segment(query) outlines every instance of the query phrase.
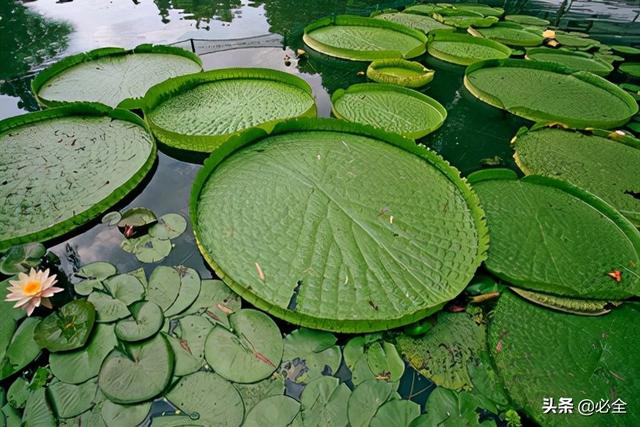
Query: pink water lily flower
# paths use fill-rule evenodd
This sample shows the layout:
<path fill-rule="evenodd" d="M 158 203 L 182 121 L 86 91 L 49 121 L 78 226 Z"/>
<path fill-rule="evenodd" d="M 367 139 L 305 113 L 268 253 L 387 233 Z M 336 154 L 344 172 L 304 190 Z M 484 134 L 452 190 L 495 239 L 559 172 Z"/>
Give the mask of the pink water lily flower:
<path fill-rule="evenodd" d="M 32 314 L 36 307 L 42 305 L 48 308 L 52 308 L 51 304 L 48 299 L 57 293 L 63 291 L 63 288 L 52 286 L 57 284 L 56 275 L 49 275 L 49 269 L 42 271 L 37 271 L 32 268 L 28 275 L 24 273 L 19 273 L 18 280 L 10 280 L 9 292 L 6 297 L 5 301 L 16 301 L 15 308 L 21 307 L 26 311 L 28 316 Z"/>

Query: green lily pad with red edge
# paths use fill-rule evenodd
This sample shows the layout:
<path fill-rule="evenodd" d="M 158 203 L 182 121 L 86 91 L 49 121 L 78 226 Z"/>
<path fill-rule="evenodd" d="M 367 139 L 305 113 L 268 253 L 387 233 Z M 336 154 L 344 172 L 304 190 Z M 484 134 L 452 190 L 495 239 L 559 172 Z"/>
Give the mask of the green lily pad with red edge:
<path fill-rule="evenodd" d="M 301 384 L 305 384 L 323 375 L 323 373 L 335 374 L 339 368 L 342 358 L 340 347 L 336 345 L 337 339 L 332 333 L 304 328 L 300 328 L 295 330 L 285 337 L 282 368 L 287 374 L 289 380 Z"/>
<path fill-rule="evenodd" d="M 166 240 L 178 238 L 187 228 L 187 221 L 182 215 L 174 213 L 169 213 L 160 217 L 157 223 L 153 225 L 149 228 L 149 235 L 161 240 Z"/>
<path fill-rule="evenodd" d="M 130 342 L 141 341 L 154 335 L 162 328 L 164 321 L 164 316 L 160 307 L 154 303 L 149 301 L 139 301 L 131 306 L 130 309 L 132 315 L 132 319 L 122 319 L 116 324 L 115 333 L 120 340 Z"/>
<path fill-rule="evenodd" d="M 214 371 L 223 377 L 238 383 L 252 383 L 265 378 L 272 374 L 280 364 L 283 353 L 283 341 L 280 331 L 274 321 L 267 315 L 262 312 L 251 309 L 243 309 L 231 315 L 230 319 L 231 331 L 218 325 L 210 332 L 205 344 L 205 358 Z"/>
<path fill-rule="evenodd" d="M 39 265 L 46 252 L 46 248 L 40 243 L 36 242 L 15 246 L 9 249 L 0 260 L 0 273 L 10 276 L 21 272 L 25 273 Z"/>
<path fill-rule="evenodd" d="M 68 351 L 83 347 L 89 337 L 94 325 L 96 315 L 94 306 L 85 300 L 75 300 L 68 303 L 52 313 L 45 318 L 39 323 L 34 332 L 34 339 L 39 346 L 53 352 Z"/>
<path fill-rule="evenodd" d="M 73 276 L 84 280 L 74 284 L 74 289 L 76 293 L 83 296 L 87 296 L 95 289 L 104 290 L 103 281 L 117 273 L 116 267 L 112 264 L 105 262 L 95 262 L 82 266 Z"/>

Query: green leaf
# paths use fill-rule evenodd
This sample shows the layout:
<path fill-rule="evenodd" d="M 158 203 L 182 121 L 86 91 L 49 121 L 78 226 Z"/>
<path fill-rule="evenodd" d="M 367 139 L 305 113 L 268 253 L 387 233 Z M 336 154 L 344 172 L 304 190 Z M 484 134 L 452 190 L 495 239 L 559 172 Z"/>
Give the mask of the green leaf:
<path fill-rule="evenodd" d="M 41 348 L 45 348 L 51 352 L 56 352 L 73 350 L 84 346 L 94 326 L 96 314 L 94 306 L 90 303 L 84 300 L 75 300 L 68 303 L 56 311 L 50 314 L 39 323 L 34 332 L 34 339 Z"/>
<path fill-rule="evenodd" d="M 408 138 L 415 139 L 421 138 L 438 129 L 444 122 L 447 116 L 447 111 L 441 104 L 434 99 L 414 90 L 390 84 L 370 83 L 354 84 L 345 90 L 339 88 L 332 96 L 332 111 L 336 118 L 369 125 L 400 134 Z"/>
<path fill-rule="evenodd" d="M 90 102 L 97 102 L 111 106 L 132 109 L 141 107 L 144 94 L 150 87 L 171 77 L 202 71 L 202 64 L 197 55 L 177 47 L 144 45 L 140 45 L 133 49 L 127 50 L 119 48 L 101 48 L 67 57 L 46 69 L 37 76 L 32 83 L 32 89 L 41 104 L 52 106 L 79 101 Z"/>
<path fill-rule="evenodd" d="M 2 409 L 2 415 L 5 417 L 6 427 L 22 427 L 21 414 L 14 408 L 7 404 Z"/>
<path fill-rule="evenodd" d="M 180 284 L 179 293 L 177 297 L 170 307 L 165 310 L 165 317 L 173 317 L 183 312 L 194 303 L 200 292 L 201 284 L 200 275 L 193 269 L 180 266 L 176 268 L 180 277 Z"/>
<path fill-rule="evenodd" d="M 475 28 L 471 27 L 466 30 L 472 35 L 482 37 L 502 43 L 506 45 L 520 47 L 529 47 L 540 46 L 544 39 L 541 32 L 530 31 L 515 23 L 499 23 L 488 28 Z"/>
<path fill-rule="evenodd" d="M 285 394 L 285 378 L 277 372 L 267 378 L 256 383 L 246 384 L 234 384 L 234 386 L 241 396 L 245 409 L 245 413 L 249 413 L 259 402 L 272 396 L 277 396 Z"/>
<path fill-rule="evenodd" d="M 544 127 L 520 133 L 513 139 L 514 157 L 521 170 L 526 174 L 542 175 L 567 181 L 596 195 L 609 203 L 629 219 L 636 227 L 640 227 L 640 200 L 633 195 L 640 192 L 640 178 L 637 173 L 640 163 L 640 140 L 603 130 L 573 131 Z M 604 167 L 598 165 L 609 165 Z"/>
<path fill-rule="evenodd" d="M 38 266 L 46 252 L 46 248 L 40 243 L 35 242 L 16 246 L 10 248 L 9 251 L 0 258 L 0 273 L 9 276 L 22 272 L 27 273 L 30 269 Z"/>
<path fill-rule="evenodd" d="M 562 50 L 546 48 L 537 48 L 535 49 L 528 49 L 526 53 L 526 58 L 531 60 L 553 62 L 580 71 L 587 71 L 602 76 L 606 76 L 613 71 L 613 66 L 606 62 L 595 59 L 590 54 L 579 52 L 571 52 Z"/>
<path fill-rule="evenodd" d="M 283 352 L 283 343 L 280 331 L 274 321 L 267 315 L 259 311 L 250 309 L 243 309 L 231 315 L 230 319 L 231 331 L 217 324 L 209 334 L 205 344 L 205 358 L 213 370 L 222 377 L 234 382 L 243 383 L 252 383 L 266 378 L 274 372 L 280 364 Z"/>
<path fill-rule="evenodd" d="M 343 332 L 375 331 L 411 323 L 436 310 L 463 290 L 484 257 L 487 244 L 481 210 L 475 196 L 456 170 L 434 153 L 406 139 L 367 127 L 335 120 L 301 119 L 281 124 L 268 136 L 258 130 L 247 131 L 211 156 L 197 178 L 193 190 L 190 205 L 195 234 L 205 258 L 230 287 L 251 303 L 275 316 L 303 326 Z M 246 186 L 247 176 L 253 184 Z M 256 228 L 258 223 L 270 226 Z"/>
<path fill-rule="evenodd" d="M 149 226 L 158 222 L 156 215 L 150 209 L 142 207 L 136 207 L 126 210 L 122 215 L 120 220 L 117 225 L 121 228 L 130 227 L 137 227 L 139 228 Z"/>
<path fill-rule="evenodd" d="M 221 280 L 203 280 L 201 283 L 201 288 L 197 298 L 180 316 L 184 316 L 194 314 L 206 314 L 208 319 L 213 323 L 220 324 L 228 328 L 230 327 L 228 319 L 228 315 L 241 309 L 241 301 L 240 296 L 227 287 Z"/>
<path fill-rule="evenodd" d="M 389 21 L 409 27 L 427 34 L 433 30 L 438 29 L 448 29 L 452 30 L 453 28 L 445 24 L 441 23 L 430 17 L 411 13 L 387 12 L 389 13 L 383 13 L 373 16 L 375 19 L 379 19 Z"/>
<path fill-rule="evenodd" d="M 200 371 L 181 378 L 173 388 L 166 395 L 167 399 L 182 411 L 191 417 L 195 425 L 201 424 L 208 426 L 213 425 L 223 427 L 239 426 L 242 422 L 244 415 L 243 403 L 240 396 L 231 383 L 216 374 L 204 371 Z"/>
<path fill-rule="evenodd" d="M 433 426 L 450 427 L 466 426 L 471 427 L 481 426 L 486 427 L 492 426 L 495 427 L 495 422 L 491 420 L 480 422 L 479 417 L 478 408 L 484 409 L 481 401 L 472 394 L 466 391 L 456 392 L 442 387 L 438 387 L 430 394 L 426 404 L 426 414 L 415 419 L 410 427 L 429 427 Z"/>
<path fill-rule="evenodd" d="M 13 334 L 3 357 L 0 361 L 0 380 L 6 379 L 13 374 L 22 370 L 40 354 L 40 346 L 34 341 L 34 331 L 40 323 L 41 319 L 37 317 L 32 317 L 24 320 L 17 328 Z"/>
<path fill-rule="evenodd" d="M 485 209 L 492 243 L 486 263 L 487 269 L 502 279 L 524 289 L 570 297 L 601 299 L 622 299 L 640 294 L 640 232 L 617 211 L 600 199 L 563 181 L 539 176 L 530 176 L 521 180 L 511 179 L 494 179 L 490 173 L 480 173 L 470 177 Z M 608 273 L 621 271 L 620 281 L 610 277 Z"/>
<path fill-rule="evenodd" d="M 213 327 L 212 323 L 204 316 L 200 315 L 191 315 L 179 319 L 177 324 L 173 332 L 176 336 L 167 336 L 170 344 L 175 355 L 175 366 L 174 375 L 178 376 L 182 376 L 190 374 L 198 370 L 204 365 L 205 347 L 205 343 L 208 336 Z"/>
<path fill-rule="evenodd" d="M 22 418 L 22 426 L 27 427 L 51 427 L 56 425 L 55 417 L 47 401 L 44 388 L 41 388 L 31 393 L 26 403 L 25 409 Z"/>
<path fill-rule="evenodd" d="M 373 427 L 384 427 L 392 425 L 400 427 L 403 426 L 409 426 L 412 421 L 419 416 L 421 412 L 420 407 L 418 404 L 409 400 L 402 400 L 396 399 L 385 403 L 380 407 L 371 421 L 370 426 Z"/>
<path fill-rule="evenodd" d="M 141 282 L 135 276 L 128 274 L 121 274 L 105 280 L 104 284 L 111 296 L 121 301 L 127 306 L 144 298 L 145 289 Z"/>
<path fill-rule="evenodd" d="M 426 36 L 420 31 L 393 22 L 350 15 L 340 15 L 322 18 L 305 27 L 303 39 L 306 45 L 324 54 L 344 59 L 362 61 L 370 61 L 383 58 L 412 58 L 422 55 L 425 51 Z"/>
<path fill-rule="evenodd" d="M 478 325 L 467 313 L 442 313 L 438 315 L 437 322 L 425 335 L 419 338 L 413 338 L 402 335 L 398 337 L 397 342 L 401 352 L 415 369 L 438 385 L 452 389 L 472 389 L 472 383 L 466 368 L 485 348 L 486 342 L 486 334 L 484 325 Z"/>
<path fill-rule="evenodd" d="M 433 80 L 436 71 L 427 68 L 418 62 L 414 61 L 407 61 L 403 59 L 380 59 L 372 62 L 367 69 L 367 77 L 372 80 L 381 83 L 393 84 L 413 88 L 418 88 L 427 84 Z"/>
<path fill-rule="evenodd" d="M 0 207 L 0 251 L 18 243 L 47 240 L 64 234 L 91 220 L 118 202 L 136 187 L 153 165 L 155 158 L 155 143 L 142 119 L 132 113 L 95 104 L 75 104 L 28 114 L 0 121 L 0 174 L 11 183 L 0 187 L 0 199 L 4 201 Z"/>
<path fill-rule="evenodd" d="M 352 427 L 368 427 L 380 407 L 391 398 L 394 388 L 390 383 L 370 379 L 359 384 L 352 392 L 348 402 L 348 416 L 349 422 Z M 394 422 L 389 425 L 395 425 Z"/>
<path fill-rule="evenodd" d="M 100 291 L 93 291 L 86 300 L 95 307 L 96 315 L 96 321 L 99 323 L 110 323 L 128 317 L 130 314 L 126 304 L 122 301 Z"/>
<path fill-rule="evenodd" d="M 514 22 L 522 25 L 533 26 L 538 26 L 545 27 L 551 23 L 548 20 L 534 16 L 526 15 L 507 15 L 503 18 L 507 21 Z"/>
<path fill-rule="evenodd" d="M 175 267 L 157 266 L 151 274 L 149 281 L 147 293 L 147 299 L 157 304 L 165 312 L 176 300 L 180 291 L 181 279 L 179 271 Z"/>
<path fill-rule="evenodd" d="M 370 379 L 391 383 L 396 389 L 403 374 L 405 366 L 394 345 L 383 340 L 379 334 L 374 335 L 362 336 L 355 337 L 348 341 L 344 349 L 345 363 L 352 373 L 352 382 L 356 386 Z"/>
<path fill-rule="evenodd" d="M 98 375 L 102 363 L 105 358 L 117 344 L 113 325 L 98 324 L 94 329 L 85 347 L 71 352 L 55 353 L 50 354 L 49 359 L 51 370 L 55 377 L 66 383 L 79 384 L 84 382 Z"/>
<path fill-rule="evenodd" d="M 7 398 L 8 402 L 13 408 L 20 409 L 24 408 L 26 402 L 28 398 L 30 393 L 29 384 L 26 379 L 22 377 L 17 377 L 14 381 L 9 388 L 7 392 Z"/>
<path fill-rule="evenodd" d="M 107 427 L 137 427 L 145 420 L 151 408 L 151 402 L 147 402 L 135 405 L 119 405 L 108 400 L 103 403 L 101 413 L 102 417 Z"/>
<path fill-rule="evenodd" d="M 246 416 L 242 427 L 262 427 L 266 421 L 271 426 L 290 426 L 299 413 L 300 407 L 300 403 L 288 396 L 272 396 L 260 401 Z"/>
<path fill-rule="evenodd" d="M 113 350 L 105 359 L 100 369 L 98 384 L 101 390 L 112 402 L 122 404 L 131 404 L 149 400 L 161 394 L 167 387 L 171 381 L 174 365 L 174 355 L 169 344 L 162 334 L 159 334 L 149 340 L 139 343 L 130 343 L 125 346 L 126 354 L 120 349 Z"/>
<path fill-rule="evenodd" d="M 61 382 L 56 382 L 50 385 L 47 390 L 51 406 L 59 418 L 71 418 L 77 416 L 90 409 L 95 404 L 97 389 L 98 391 L 96 380 L 93 379 L 78 385 L 68 384 Z"/>
<path fill-rule="evenodd" d="M 435 30 L 430 33 L 427 47 L 429 55 L 433 56 L 441 60 L 461 65 L 468 65 L 480 61 L 488 59 L 497 59 L 508 58 L 511 54 L 510 48 L 498 42 L 486 39 L 474 37 L 470 35 L 457 33 L 445 30 Z"/>
<path fill-rule="evenodd" d="M 467 89 L 475 96 L 489 104 L 530 120 L 541 122 L 556 122 L 567 126 L 580 128 L 589 127 L 611 128 L 622 125 L 638 112 L 638 105 L 632 97 L 616 85 L 594 74 L 576 71 L 554 63 L 511 59 L 485 61 L 474 64 L 466 69 L 464 82 Z"/>
<path fill-rule="evenodd" d="M 295 330 L 285 337 L 282 369 L 286 371 L 289 380 L 300 384 L 305 384 L 321 376 L 325 373 L 332 375 L 336 374 L 342 359 L 340 348 L 336 344 L 337 338 L 332 334 L 328 332 L 313 330 L 305 328 L 301 328 Z"/>
<path fill-rule="evenodd" d="M 161 240 L 176 239 L 187 229 L 187 223 L 185 219 L 182 215 L 174 213 L 170 213 L 164 215 L 159 218 L 157 224 L 155 224 L 149 229 L 149 233 L 151 236 Z"/>
<path fill-rule="evenodd" d="M 351 394 L 351 392 L 345 384 L 341 384 L 337 378 L 327 376 L 323 376 L 312 381 L 306 386 L 302 393 L 300 401 L 302 406 L 302 420 L 305 427 L 343 427 L 348 425 L 347 405 Z"/>
<path fill-rule="evenodd" d="M 119 340 L 131 342 L 144 340 L 156 334 L 162 328 L 164 321 L 164 316 L 160 307 L 154 303 L 149 301 L 139 301 L 129 308 L 134 319 L 123 319 L 118 321 L 115 328 L 115 333 Z"/>
<path fill-rule="evenodd" d="M 640 335 L 636 332 L 640 326 L 640 307 L 635 303 L 626 303 L 605 316 L 595 317 L 578 316 L 547 309 L 528 302 L 507 291 L 500 297 L 489 327 L 489 348 L 498 373 L 516 407 L 521 409 L 534 421 L 542 425 L 555 426 L 610 426 L 639 425 L 640 413 L 627 410 L 625 416 L 615 416 L 609 413 L 595 413 L 589 417 L 580 415 L 577 410 L 570 414 L 543 414 L 543 398 L 553 398 L 556 405 L 560 397 L 572 397 L 576 407 L 582 399 L 607 400 L 612 404 L 619 398 L 629 403 L 627 396 L 636 396 L 640 391 L 638 382 L 629 380 L 640 376 L 640 365 L 636 363 L 637 351 L 640 346 Z"/>
<path fill-rule="evenodd" d="M 103 216 L 101 221 L 102 223 L 110 226 L 114 226 L 118 224 L 122 217 L 121 213 L 117 211 L 111 211 L 113 212 L 109 212 Z"/>
<path fill-rule="evenodd" d="M 117 273 L 116 267 L 112 264 L 105 262 L 95 262 L 86 265 L 79 269 L 75 276 L 84 279 L 80 282 L 74 284 L 74 291 L 80 295 L 87 296 L 95 289 L 102 290 L 104 289 L 103 281 Z"/>
<path fill-rule="evenodd" d="M 136 238 L 122 240 L 121 247 L 124 251 L 134 254 L 136 256 L 137 260 L 143 263 L 156 263 L 162 261 L 171 252 L 172 246 L 171 241 L 167 240 L 162 240 L 154 238 L 147 234 L 146 234 Z"/>

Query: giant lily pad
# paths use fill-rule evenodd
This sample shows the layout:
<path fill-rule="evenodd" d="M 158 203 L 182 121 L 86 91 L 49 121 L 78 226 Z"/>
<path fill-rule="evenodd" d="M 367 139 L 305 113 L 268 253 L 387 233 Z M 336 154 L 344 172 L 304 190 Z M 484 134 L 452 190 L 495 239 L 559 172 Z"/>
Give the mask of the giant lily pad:
<path fill-rule="evenodd" d="M 32 317 L 24 320 L 17 328 L 11 338 L 0 362 L 0 380 L 5 379 L 24 368 L 35 359 L 40 353 L 40 347 L 34 339 L 34 332 L 41 320 L 39 317 Z"/>
<path fill-rule="evenodd" d="M 310 47 L 324 54 L 349 60 L 368 61 L 385 58 L 403 58 L 407 59 L 419 56 L 425 52 L 426 37 L 424 33 L 394 22 L 377 19 L 346 15 L 326 17 L 316 21 L 305 28 L 303 40 Z"/>
<path fill-rule="evenodd" d="M 208 335 L 205 346 L 205 356 L 208 363 L 217 374 L 229 380 L 240 383 L 252 383 L 266 378 L 273 373 L 280 364 L 283 352 L 283 346 L 282 337 L 276 324 L 269 316 L 257 310 L 243 309 L 231 315 L 230 319 L 231 331 L 221 326 L 216 326 Z"/>
<path fill-rule="evenodd" d="M 192 419 L 198 425 L 229 427 L 239 427 L 243 421 L 244 413 L 243 403 L 240 396 L 233 385 L 218 375 L 210 372 L 201 371 L 181 378 L 173 388 L 166 395 L 167 399 Z"/>
<path fill-rule="evenodd" d="M 429 54 L 441 60 L 461 65 L 468 65 L 480 61 L 488 59 L 497 59 L 508 58 L 511 54 L 511 49 L 500 43 L 490 40 L 476 37 L 466 34 L 453 33 L 449 31 L 435 30 L 430 33 L 427 48 Z"/>
<path fill-rule="evenodd" d="M 507 15 L 503 18 L 507 21 L 513 22 L 518 24 L 530 26 L 538 26 L 543 27 L 549 25 L 551 22 L 545 19 L 533 16 L 527 15 Z"/>
<path fill-rule="evenodd" d="M 166 389 L 172 377 L 174 361 L 174 355 L 169 344 L 162 334 L 158 334 L 152 339 L 138 343 L 127 344 L 124 349 L 115 349 L 108 355 L 101 366 L 98 381 L 98 385 L 107 398 L 115 403 L 126 404 L 138 403 L 151 399 L 160 394 Z"/>
<path fill-rule="evenodd" d="M 48 106 L 54 106 L 70 102 L 98 102 L 109 106 L 132 109 L 141 107 L 144 94 L 150 87 L 171 77 L 198 72 L 202 70 L 201 62 L 197 55 L 180 48 L 165 46 L 142 45 L 130 50 L 119 48 L 103 48 L 67 57 L 43 71 L 33 80 L 32 89 L 39 102 Z"/>
<path fill-rule="evenodd" d="M 0 185 L 0 199 L 4 200 L 0 207 L 0 251 L 20 242 L 49 239 L 61 235 L 90 220 L 119 201 L 137 185 L 151 168 L 155 158 L 155 144 L 141 119 L 131 113 L 98 105 L 77 104 L 15 117 L 0 122 L 0 175 L 4 177 Z"/>
<path fill-rule="evenodd" d="M 453 7 L 458 10 L 472 12 L 480 14 L 484 16 L 490 16 L 501 17 L 504 13 L 504 9 L 497 7 L 493 7 L 488 5 L 477 3 L 456 3 Z"/>
<path fill-rule="evenodd" d="M 499 374 L 511 398 L 528 416 L 541 425 L 554 426 L 610 426 L 639 425 L 640 413 L 631 409 L 636 406 L 628 397 L 640 394 L 639 384 L 634 379 L 640 375 L 640 365 L 636 362 L 637 350 L 640 346 L 640 309 L 636 303 L 628 303 L 614 310 L 609 315 L 594 318 L 562 313 L 531 304 L 508 292 L 500 297 L 489 330 L 489 346 Z M 608 400 L 608 408 L 612 408 L 621 400 L 628 405 L 625 415 L 595 412 L 590 416 L 584 416 L 577 412 L 563 414 L 543 413 L 543 399 L 553 397 L 556 405 L 560 397 L 572 397 L 576 410 L 582 399 L 590 399 L 596 402 Z"/>
<path fill-rule="evenodd" d="M 482 28 L 491 27 L 500 20 L 494 16 L 488 16 L 484 17 L 478 14 L 472 14 L 472 12 L 466 11 L 459 11 L 454 14 L 452 9 L 445 9 L 433 13 L 433 18 L 442 23 L 448 25 L 461 29 L 465 29 L 471 26 Z"/>
<path fill-rule="evenodd" d="M 602 198 L 616 208 L 639 228 L 640 226 L 640 177 L 638 173 L 640 169 L 640 140 L 613 132 L 595 130 L 578 132 L 551 128 L 540 128 L 519 133 L 513 141 L 516 163 L 525 174 L 537 174 L 565 180 Z"/>
<path fill-rule="evenodd" d="M 446 109 L 434 99 L 414 90 L 387 84 L 370 83 L 352 85 L 346 90 L 339 89 L 332 96 L 332 111 L 337 118 L 363 124 L 367 124 L 400 134 L 409 138 L 418 139 L 438 129 L 445 121 L 447 114 Z"/>
<path fill-rule="evenodd" d="M 269 135 L 260 130 L 247 131 L 209 159 L 197 178 L 190 203 L 196 237 L 207 261 L 229 286 L 250 302 L 276 316 L 305 326 L 337 331 L 372 331 L 407 324 L 423 317 L 460 293 L 483 258 L 487 244 L 482 214 L 475 196 L 456 171 L 433 152 L 399 136 L 354 124 L 331 120 L 306 120 L 290 121 L 279 126 Z"/>
<path fill-rule="evenodd" d="M 620 64 L 619 70 L 624 73 L 632 77 L 636 78 L 640 78 L 640 63 L 636 62 L 634 63 L 625 63 L 621 65 Z"/>
<path fill-rule="evenodd" d="M 412 61 L 407 61 L 403 59 L 392 58 L 373 61 L 367 69 L 367 77 L 372 80 L 381 83 L 395 84 L 401 86 L 416 88 L 421 87 L 432 81 L 435 74 L 435 71 L 429 69 L 418 62 Z"/>
<path fill-rule="evenodd" d="M 93 328 L 95 319 L 95 309 L 92 304 L 84 300 L 76 300 L 68 303 L 48 316 L 40 322 L 34 332 L 34 338 L 40 347 L 45 348 L 52 352 L 65 351 L 73 350 L 84 346 Z"/>
<path fill-rule="evenodd" d="M 448 29 L 453 30 L 453 28 L 447 25 L 437 21 L 431 17 L 412 13 L 392 12 L 386 12 L 374 16 L 374 18 L 393 22 L 421 31 L 426 34 L 435 29 Z"/>
<path fill-rule="evenodd" d="M 470 92 L 484 102 L 530 120 L 558 122 L 568 126 L 581 127 L 596 127 L 611 128 L 626 123 L 638 110 L 638 105 L 634 99 L 623 90 L 599 76 L 586 72 L 576 71 L 554 63 L 508 59 L 502 60 L 489 60 L 474 64 L 466 69 L 464 83 Z"/>
<path fill-rule="evenodd" d="M 640 232 L 616 210 L 602 200 L 583 190 L 562 181 L 540 176 L 529 176 L 520 180 L 516 179 L 515 173 L 492 169 L 471 174 L 470 178 L 486 212 L 491 242 L 486 266 L 494 274 L 506 281 L 524 289 L 566 296 L 603 299 L 623 299 L 640 294 Z"/>
<path fill-rule="evenodd" d="M 210 71 L 194 75 L 174 78 L 152 87 L 145 96 L 145 116 L 153 132 L 160 141 L 167 145 L 180 149 L 203 152 L 210 152 L 231 136 L 249 127 L 259 127 L 269 131 L 277 123 L 285 119 L 301 116 L 315 116 L 316 110 L 314 99 L 309 85 L 299 77 L 276 70 L 243 68 L 231 68 Z"/>
<path fill-rule="evenodd" d="M 467 30 L 471 35 L 479 36 L 499 42 L 510 46 L 525 47 L 532 47 L 541 45 L 543 41 L 543 37 L 542 34 L 530 31 L 517 24 L 505 23 L 497 24 L 489 28 L 475 28 L 471 27 Z"/>
<path fill-rule="evenodd" d="M 609 74 L 613 70 L 613 66 L 606 62 L 594 58 L 589 54 L 582 52 L 573 52 L 555 49 L 545 48 L 535 48 L 527 50 L 526 58 L 531 60 L 552 62 L 563 65 L 578 71 L 587 71 L 598 75 L 605 76 Z"/>

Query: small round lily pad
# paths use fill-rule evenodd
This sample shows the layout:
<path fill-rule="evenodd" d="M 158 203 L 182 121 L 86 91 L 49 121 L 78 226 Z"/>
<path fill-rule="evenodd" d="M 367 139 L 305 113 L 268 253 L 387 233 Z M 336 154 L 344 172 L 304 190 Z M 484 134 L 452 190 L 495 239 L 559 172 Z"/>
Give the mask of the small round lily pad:
<path fill-rule="evenodd" d="M 304 328 L 300 328 L 287 335 L 284 340 L 284 348 L 282 368 L 286 373 L 289 380 L 298 383 L 305 384 L 321 376 L 325 373 L 332 375 L 336 373 L 340 365 L 342 358 L 340 348 L 336 345 L 337 339 L 334 335 L 328 332 L 315 330 Z"/>
<path fill-rule="evenodd" d="M 180 291 L 181 278 L 178 270 L 174 267 L 162 266 L 158 266 L 153 271 L 149 279 L 147 294 L 147 299 L 157 304 L 165 312 L 176 300 Z"/>
<path fill-rule="evenodd" d="M 151 402 L 146 402 L 134 405 L 120 405 L 107 400 L 102 404 L 101 415 L 107 427 L 136 427 L 144 421 L 148 414 L 151 408 Z"/>
<path fill-rule="evenodd" d="M 162 261 L 171 251 L 172 245 L 170 240 L 163 240 L 155 238 L 147 234 L 135 238 L 122 240 L 121 248 L 125 251 L 134 254 L 139 261 L 145 263 L 154 263 Z"/>
<path fill-rule="evenodd" d="M 0 273 L 9 276 L 22 272 L 26 273 L 32 268 L 37 267 L 40 263 L 46 252 L 46 248 L 40 243 L 36 242 L 15 246 L 9 249 L 5 255 L 0 258 Z"/>
<path fill-rule="evenodd" d="M 199 294 L 201 286 L 201 280 L 196 270 L 182 266 L 175 267 L 180 277 L 180 286 L 178 295 L 170 307 L 165 310 L 165 316 L 170 317 L 175 316 L 185 311 L 197 298 Z"/>
<path fill-rule="evenodd" d="M 179 237 L 187 229 L 187 221 L 183 216 L 175 213 L 170 213 L 164 215 L 159 218 L 157 223 L 150 227 L 149 234 L 153 237 L 162 240 L 174 239 Z"/>
<path fill-rule="evenodd" d="M 41 347 L 53 352 L 74 350 L 83 346 L 87 340 L 93 328 L 95 320 L 95 309 L 93 305 L 85 300 L 76 300 L 68 303 L 52 313 L 41 321 L 36 328 L 34 332 L 34 339 Z"/>
<path fill-rule="evenodd" d="M 290 426 L 300 411 L 300 403 L 288 396 L 273 396 L 265 399 L 258 403 L 246 416 L 243 425 L 245 427 L 259 427 L 264 426 L 267 419 L 270 426 Z"/>
<path fill-rule="evenodd" d="M 213 328 L 213 324 L 203 315 L 190 315 L 179 319 L 171 335 L 167 336 L 175 355 L 175 365 L 174 376 L 184 376 L 192 373 L 198 370 L 204 365 L 205 343 L 210 332 Z"/>
<path fill-rule="evenodd" d="M 115 331 L 116 336 L 121 340 L 131 342 L 140 341 L 148 338 L 154 335 L 161 329 L 164 322 L 164 316 L 160 307 L 154 303 L 149 301 L 140 301 L 131 306 L 130 309 L 133 319 L 122 319 L 116 324 Z"/>
<path fill-rule="evenodd" d="M 87 296 L 95 289 L 103 290 L 103 281 L 106 279 L 116 274 L 117 270 L 115 266 L 107 262 L 96 262 L 87 264 L 80 268 L 75 274 L 76 277 L 84 279 L 74 285 L 74 290 L 80 295 Z"/>

